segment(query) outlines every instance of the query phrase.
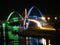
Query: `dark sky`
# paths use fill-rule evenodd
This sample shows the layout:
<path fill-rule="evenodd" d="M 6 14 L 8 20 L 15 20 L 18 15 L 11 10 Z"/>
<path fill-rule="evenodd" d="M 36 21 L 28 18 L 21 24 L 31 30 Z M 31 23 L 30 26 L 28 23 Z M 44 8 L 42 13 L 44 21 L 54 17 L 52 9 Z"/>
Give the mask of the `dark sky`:
<path fill-rule="evenodd" d="M 8 0 L 3 0 L 5 1 L 1 0 L 0 3 L 0 19 L 6 19 L 10 13 L 10 12 L 14 10 L 17 11 L 22 14 L 25 8 L 29 9 L 31 6 L 36 6 L 41 10 L 43 14 L 48 15 L 54 15 L 52 16 L 58 15 L 59 17 L 60 13 L 60 2 L 56 0 L 27 0 L 29 1 L 25 0 L 11 0 L 13 1 L 10 0 L 6 1 Z"/>

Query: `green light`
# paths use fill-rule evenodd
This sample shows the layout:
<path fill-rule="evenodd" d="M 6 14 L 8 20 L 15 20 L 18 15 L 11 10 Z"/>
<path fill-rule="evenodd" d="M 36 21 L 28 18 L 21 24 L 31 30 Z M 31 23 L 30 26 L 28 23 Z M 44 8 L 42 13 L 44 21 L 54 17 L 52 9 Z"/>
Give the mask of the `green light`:
<path fill-rule="evenodd" d="M 18 35 L 14 35 L 14 34 L 12 34 L 12 31 L 16 31 L 17 32 L 19 30 L 19 26 L 11 26 L 9 25 L 12 22 L 13 23 L 16 22 L 20 20 L 18 18 L 20 18 L 23 19 L 23 17 L 18 12 L 14 11 L 10 13 L 10 15 L 8 17 L 6 21 L 7 21 L 7 26 L 9 31 L 8 31 L 8 37 L 9 37 L 9 39 L 13 39 L 14 41 L 13 43 L 14 43 L 14 45 L 18 45 L 18 42 L 17 43 L 15 41 L 18 41 Z M 15 12 L 16 14 L 14 14 Z M 12 20 L 9 19 L 12 19 Z M 12 15 L 14 15 L 12 16 Z M 11 17 L 13 17 L 11 18 Z M 10 22 L 10 21 L 12 21 Z"/>
<path fill-rule="evenodd" d="M 14 39 L 14 36 L 10 30 L 8 33 L 9 39 Z"/>
<path fill-rule="evenodd" d="M 11 30 L 12 28 L 12 26 L 8 26 L 8 30 Z"/>
<path fill-rule="evenodd" d="M 12 31 L 16 31 L 16 33 L 19 29 L 19 26 L 8 26 L 8 30 Z"/>
<path fill-rule="evenodd" d="M 18 41 L 18 35 L 11 34 L 13 33 L 10 31 L 8 32 L 9 38 L 10 39 L 15 39 L 13 40 Z"/>
<path fill-rule="evenodd" d="M 13 18 L 9 21 L 7 21 L 8 24 L 12 23 L 17 22 L 19 21 L 18 17 L 14 17 L 16 18 Z"/>
<path fill-rule="evenodd" d="M 15 11 L 11 12 L 7 19 L 7 22 L 9 20 L 11 16 L 14 12 Z"/>
<path fill-rule="evenodd" d="M 3 30 L 5 30 L 5 23 L 2 24 Z"/>
<path fill-rule="evenodd" d="M 11 19 L 14 21 L 12 22 L 15 22 L 19 21 L 18 17 L 17 16 L 16 18 Z"/>
<path fill-rule="evenodd" d="M 11 33 L 11 31 L 8 32 L 9 38 L 9 39 L 13 39 L 14 40 L 13 43 L 9 43 L 12 44 L 14 43 L 14 45 L 18 45 L 18 35 L 15 35 Z M 16 41 L 17 41 L 17 42 L 16 43 Z"/>
<path fill-rule="evenodd" d="M 6 42 L 4 42 L 4 45 L 6 45 Z"/>
<path fill-rule="evenodd" d="M 14 31 L 18 31 L 19 27 L 20 26 L 13 26 L 12 29 Z"/>
<path fill-rule="evenodd" d="M 3 29 L 3 33 L 4 39 L 5 40 L 5 28 L 6 24 L 4 22 L 2 25 Z M 6 43 L 4 40 L 4 45 L 6 45 Z"/>
<path fill-rule="evenodd" d="M 7 19 L 8 22 L 10 18 L 13 14 L 14 13 L 16 12 L 14 10 L 13 12 L 11 12 Z M 17 12 L 15 13 L 17 13 L 20 18 L 24 18 Z"/>
<path fill-rule="evenodd" d="M 4 39 L 5 41 L 5 28 L 6 24 L 4 22 L 2 25 L 3 29 L 3 33 Z"/>
<path fill-rule="evenodd" d="M 18 20 L 18 17 L 14 17 L 13 20 Z"/>
<path fill-rule="evenodd" d="M 9 24 L 11 22 L 6 22 Z"/>

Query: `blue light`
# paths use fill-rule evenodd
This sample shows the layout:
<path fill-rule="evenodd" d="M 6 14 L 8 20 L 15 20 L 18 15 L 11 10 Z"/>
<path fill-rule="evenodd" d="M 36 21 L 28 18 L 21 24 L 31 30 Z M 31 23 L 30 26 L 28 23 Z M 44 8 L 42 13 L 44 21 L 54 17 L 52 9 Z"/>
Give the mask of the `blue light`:
<path fill-rule="evenodd" d="M 34 8 L 39 12 L 40 16 L 44 16 L 43 15 L 39 9 L 37 7 L 33 6 L 29 9 L 28 14 L 28 18 L 30 16 L 31 12 L 31 10 L 32 12 Z"/>
<path fill-rule="evenodd" d="M 38 45 L 38 41 L 39 39 L 38 38 L 28 37 L 29 39 L 29 45 L 34 45 Z M 39 9 L 37 7 L 33 6 L 29 9 L 28 14 L 28 18 L 32 12 L 34 8 L 38 11 L 39 14 L 42 18 L 43 15 Z M 36 12 L 33 16 L 33 18 L 38 19 L 38 15 L 37 17 Z M 36 44 L 34 44 L 34 43 L 35 43 Z"/>
<path fill-rule="evenodd" d="M 38 38 L 29 37 L 29 45 L 38 45 Z"/>
<path fill-rule="evenodd" d="M 29 16 L 31 12 L 34 7 L 33 6 L 29 9 L 28 13 L 28 17 Z"/>
<path fill-rule="evenodd" d="M 34 17 L 37 21 L 38 17 L 39 16 L 33 16 L 33 19 Z"/>

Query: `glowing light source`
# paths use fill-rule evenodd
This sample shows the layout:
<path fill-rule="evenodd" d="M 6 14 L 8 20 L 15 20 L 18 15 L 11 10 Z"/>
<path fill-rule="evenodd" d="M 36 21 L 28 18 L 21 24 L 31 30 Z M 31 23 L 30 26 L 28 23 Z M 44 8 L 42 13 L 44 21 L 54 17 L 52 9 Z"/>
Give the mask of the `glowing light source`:
<path fill-rule="evenodd" d="M 5 33 L 8 33 L 8 35 L 9 39 L 13 39 L 14 40 L 14 44 L 13 42 L 12 44 L 16 45 L 20 45 L 19 44 L 15 42 L 16 41 L 18 41 L 18 35 L 13 35 L 12 32 L 11 32 L 12 30 L 13 32 L 16 31 L 17 33 L 20 28 L 20 26 L 11 26 L 7 25 L 7 26 L 9 30 L 9 31 Z M 20 15 L 21 14 L 15 11 L 14 11 L 10 13 L 6 21 L 8 23 L 9 23 L 13 22 L 11 23 L 16 22 L 21 20 L 18 19 L 22 19 L 23 21 L 23 17 Z M 3 24 L 3 28 L 4 26 L 6 24 Z M 11 28 L 11 31 L 10 32 L 10 29 Z M 8 36 L 6 34 L 4 35 Z M 16 18 L 15 19 L 15 17 L 16 17 Z M 5 29 L 5 28 L 4 27 L 4 29 Z M 5 37 L 4 36 L 4 38 L 5 38 Z"/>
<path fill-rule="evenodd" d="M 44 16 L 43 15 L 39 9 L 37 7 L 33 6 L 29 9 L 28 14 L 28 18 L 33 10 L 34 9 L 35 9 L 39 12 L 37 13 L 40 13 L 40 16 Z"/>
<path fill-rule="evenodd" d="M 51 45 L 50 41 L 49 39 L 48 44 Z"/>
<path fill-rule="evenodd" d="M 12 29 L 18 31 L 19 27 L 20 26 L 13 26 Z"/>
<path fill-rule="evenodd" d="M 5 28 L 6 24 L 4 23 L 2 24 L 3 30 L 4 39 L 5 41 Z"/>
<path fill-rule="evenodd" d="M 14 13 L 17 13 L 20 18 L 22 19 L 23 18 L 18 12 L 12 11 L 14 12 L 11 12 L 7 19 L 7 21 L 9 21 L 11 17 Z M 14 16 L 15 16 L 15 15 L 14 14 Z"/>
<path fill-rule="evenodd" d="M 42 38 L 41 41 L 42 44 L 45 45 L 46 45 L 46 39 Z"/>
<path fill-rule="evenodd" d="M 48 20 L 50 20 L 50 17 L 47 17 Z"/>
<path fill-rule="evenodd" d="M 57 20 L 57 17 L 54 17 L 55 20 Z"/>
<path fill-rule="evenodd" d="M 29 19 L 27 20 L 32 21 L 36 23 L 38 25 L 36 26 L 40 28 L 38 29 L 47 30 L 55 30 L 53 27 L 49 28 L 51 27 L 46 28 L 48 27 L 43 27 L 41 23 L 38 21 L 33 19 Z"/>
<path fill-rule="evenodd" d="M 45 20 L 45 17 L 41 17 L 41 19 Z"/>

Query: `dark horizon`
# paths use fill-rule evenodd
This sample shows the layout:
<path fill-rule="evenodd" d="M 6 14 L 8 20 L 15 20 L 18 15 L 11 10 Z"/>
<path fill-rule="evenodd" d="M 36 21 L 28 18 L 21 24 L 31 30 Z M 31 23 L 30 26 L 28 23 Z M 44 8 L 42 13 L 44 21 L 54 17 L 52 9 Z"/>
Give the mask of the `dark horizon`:
<path fill-rule="evenodd" d="M 4 0 L 0 1 L 1 3 L 0 3 L 1 7 L 0 7 L 0 14 L 2 15 L 0 17 L 2 19 L 2 18 L 5 18 L 6 19 L 5 16 L 7 17 L 11 12 L 14 11 L 14 10 L 18 12 L 22 15 L 22 14 L 25 8 L 27 8 L 29 10 L 29 9 L 31 6 L 35 6 L 39 8 L 43 14 L 45 14 L 45 15 L 50 15 L 50 16 L 60 16 L 60 8 L 59 8 L 59 1 L 56 1 L 56 0 L 52 1 L 52 0 L 45 0 L 44 2 L 43 0 L 39 0 L 37 1 L 37 0 L 28 0 L 28 1 L 23 0 L 21 1 L 21 0 L 13 0 L 13 1 L 9 0 L 8 1 L 3 1 Z M 4 15 L 6 15 L 4 16 Z"/>

